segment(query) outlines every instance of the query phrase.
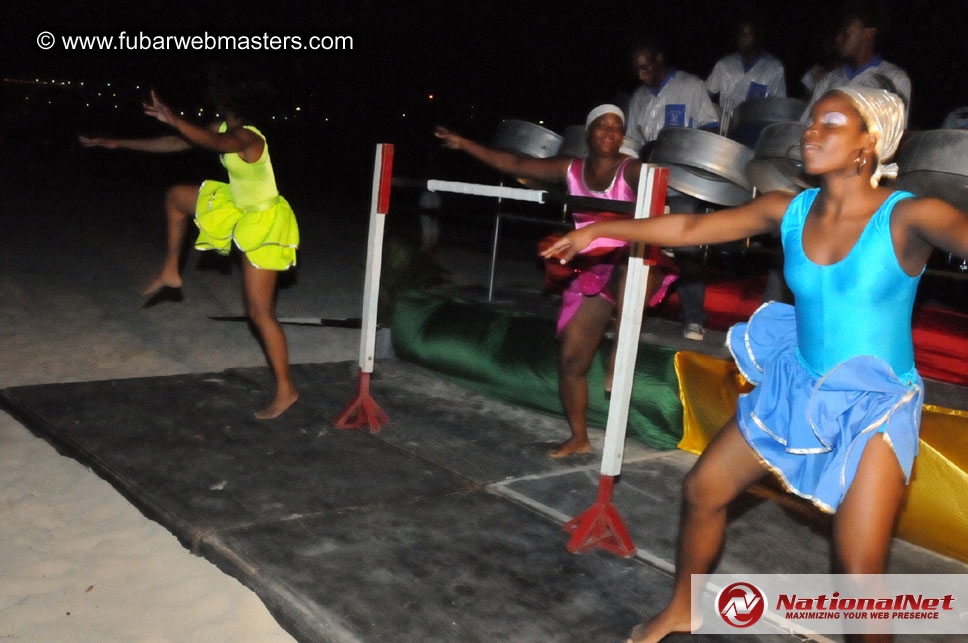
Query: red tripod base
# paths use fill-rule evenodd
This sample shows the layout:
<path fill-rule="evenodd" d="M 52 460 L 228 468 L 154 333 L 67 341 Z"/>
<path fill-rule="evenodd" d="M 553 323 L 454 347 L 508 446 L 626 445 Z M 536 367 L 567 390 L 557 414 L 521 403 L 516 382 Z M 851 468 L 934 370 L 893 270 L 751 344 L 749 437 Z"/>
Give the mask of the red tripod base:
<path fill-rule="evenodd" d="M 586 553 L 596 548 L 601 548 L 623 557 L 632 557 L 636 551 L 624 522 L 611 501 L 615 477 L 601 474 L 597 499 L 590 508 L 564 525 L 564 531 L 573 534 L 566 547 L 570 553 Z"/>
<path fill-rule="evenodd" d="M 351 429 L 368 430 L 371 434 L 379 431 L 382 425 L 387 423 L 390 419 L 387 415 L 371 396 L 369 392 L 370 373 L 365 373 L 361 369 L 360 373 L 358 394 L 333 422 L 336 429 Z"/>

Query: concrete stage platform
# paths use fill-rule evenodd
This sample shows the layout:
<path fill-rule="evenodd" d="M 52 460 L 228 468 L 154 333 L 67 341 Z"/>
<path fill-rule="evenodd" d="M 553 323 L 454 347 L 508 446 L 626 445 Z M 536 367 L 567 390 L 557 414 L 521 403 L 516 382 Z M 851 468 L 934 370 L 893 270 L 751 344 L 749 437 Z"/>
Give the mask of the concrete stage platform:
<path fill-rule="evenodd" d="M 568 433 L 564 422 L 478 396 L 409 364 L 391 359 L 379 362 L 371 390 L 392 421 L 378 434 L 334 430 L 330 422 L 355 393 L 356 365 L 348 362 L 296 365 L 292 370 L 303 398 L 279 420 L 259 423 L 250 413 L 270 396 L 267 369 L 235 369 L 218 373 L 17 387 L 2 391 L 3 406 L 34 431 L 105 478 L 149 516 L 166 526 L 187 546 L 255 590 L 284 628 L 301 641 L 620 641 L 633 625 L 658 610 L 670 593 L 681 480 L 695 458 L 679 451 L 656 451 L 630 440 L 614 502 L 627 522 L 639 553 L 629 560 L 602 552 L 570 555 L 560 524 L 589 507 L 596 496 L 602 432 L 592 431 L 596 453 L 562 462 L 546 458 L 545 452 Z M 829 570 L 828 522 L 796 505 L 764 499 L 769 490 L 747 495 L 735 508 L 720 572 L 823 572 Z M 890 570 L 895 573 L 968 573 L 968 566 L 901 541 L 894 541 Z M 780 633 L 765 640 L 798 640 Z"/>

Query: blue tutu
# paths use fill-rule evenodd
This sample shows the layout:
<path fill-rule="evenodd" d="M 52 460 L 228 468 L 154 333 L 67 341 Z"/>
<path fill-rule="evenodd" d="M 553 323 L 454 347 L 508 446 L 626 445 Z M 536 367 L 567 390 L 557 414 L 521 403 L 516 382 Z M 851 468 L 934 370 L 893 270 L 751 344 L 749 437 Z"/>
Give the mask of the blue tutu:
<path fill-rule="evenodd" d="M 757 309 L 748 322 L 735 325 L 728 331 L 727 344 L 740 371 L 756 388 L 738 398 L 737 419 L 742 434 L 759 456 L 790 491 L 809 500 L 826 512 L 835 512 L 852 483 L 866 444 L 876 433 L 884 433 L 908 481 L 918 449 L 918 435 L 923 398 L 923 384 L 915 369 L 900 379 L 883 359 L 865 355 L 850 358 L 820 376 L 808 368 L 798 354 L 795 309 L 790 305 L 772 302 Z"/>

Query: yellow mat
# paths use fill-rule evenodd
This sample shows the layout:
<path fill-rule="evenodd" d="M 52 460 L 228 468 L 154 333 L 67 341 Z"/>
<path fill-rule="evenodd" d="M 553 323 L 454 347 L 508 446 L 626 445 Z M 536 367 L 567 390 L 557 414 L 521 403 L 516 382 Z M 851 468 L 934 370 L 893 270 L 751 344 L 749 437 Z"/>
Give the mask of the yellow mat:
<path fill-rule="evenodd" d="M 923 409 L 918 456 L 915 463 L 907 499 L 895 532 L 900 538 L 968 563 L 968 411 L 925 405 Z M 675 354 L 675 366 L 683 409 L 683 437 L 678 448 L 699 455 L 719 429 L 735 415 L 737 396 L 750 388 L 732 361 L 686 351 Z"/>

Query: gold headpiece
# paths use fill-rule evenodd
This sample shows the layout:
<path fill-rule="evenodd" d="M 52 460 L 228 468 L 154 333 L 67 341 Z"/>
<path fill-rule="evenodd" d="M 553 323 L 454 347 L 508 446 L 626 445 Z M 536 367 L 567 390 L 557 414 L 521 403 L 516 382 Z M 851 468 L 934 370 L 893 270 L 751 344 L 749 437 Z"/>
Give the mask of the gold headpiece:
<path fill-rule="evenodd" d="M 876 158 L 874 172 L 871 178 L 872 187 L 877 187 L 881 175 L 892 179 L 897 176 L 898 168 L 896 163 L 883 164 L 883 162 L 891 158 L 896 151 L 904 130 L 905 114 L 905 107 L 901 98 L 895 94 L 883 89 L 853 86 L 836 87 L 836 91 L 848 97 L 867 125 L 868 131 L 875 136 L 877 140 L 875 150 Z"/>

